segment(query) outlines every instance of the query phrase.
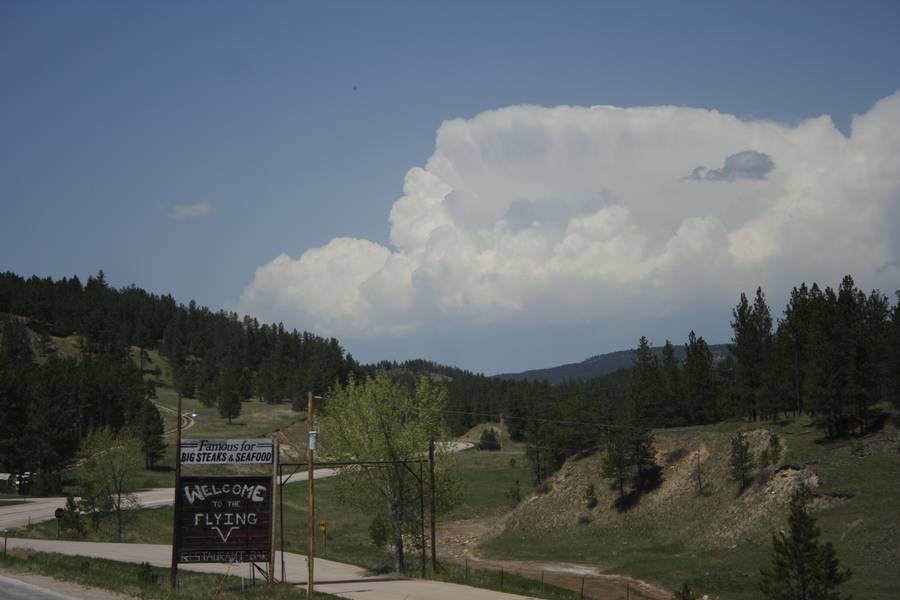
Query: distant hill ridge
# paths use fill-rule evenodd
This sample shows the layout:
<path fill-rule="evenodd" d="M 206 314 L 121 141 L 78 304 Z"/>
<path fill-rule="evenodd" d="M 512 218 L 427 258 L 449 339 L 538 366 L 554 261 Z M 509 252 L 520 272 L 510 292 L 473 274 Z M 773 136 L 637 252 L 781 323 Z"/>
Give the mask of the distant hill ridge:
<path fill-rule="evenodd" d="M 493 376 L 500 379 L 517 380 L 547 381 L 553 385 L 557 385 L 566 381 L 585 380 L 603 376 L 622 369 L 630 368 L 633 364 L 636 352 L 634 349 L 630 349 L 592 356 L 578 363 L 571 363 L 549 368 L 530 370 L 518 373 L 504 373 Z M 716 363 L 725 359 L 729 352 L 727 344 L 710 344 L 710 350 Z M 685 355 L 685 346 L 680 344 L 674 346 L 676 358 L 683 362 Z M 653 354 L 661 359 L 663 347 L 652 347 Z"/>

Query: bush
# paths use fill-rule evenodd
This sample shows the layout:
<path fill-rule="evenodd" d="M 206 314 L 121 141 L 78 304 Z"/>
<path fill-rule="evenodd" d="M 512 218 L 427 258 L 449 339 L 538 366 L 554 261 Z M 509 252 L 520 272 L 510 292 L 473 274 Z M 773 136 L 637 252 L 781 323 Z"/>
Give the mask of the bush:
<path fill-rule="evenodd" d="M 142 562 L 139 567 L 137 576 L 139 583 L 145 586 L 151 586 L 158 585 L 159 581 L 159 576 L 148 562 Z"/>
<path fill-rule="evenodd" d="M 501 447 L 499 437 L 496 431 L 492 428 L 485 428 L 481 434 L 479 444 L 479 449 L 484 450 L 492 450 L 490 451 L 500 450 Z"/>
<path fill-rule="evenodd" d="M 378 513 L 373 519 L 370 525 L 369 530 L 370 538 L 376 547 L 380 548 L 386 546 L 390 540 L 391 536 L 392 527 L 388 516 L 383 513 Z"/>
<path fill-rule="evenodd" d="M 34 478 L 30 491 L 32 495 L 42 497 L 59 495 L 62 491 L 62 478 L 60 473 L 56 472 L 39 472 Z"/>
<path fill-rule="evenodd" d="M 780 438 L 776 432 L 772 432 L 769 438 L 769 457 L 771 464 L 777 466 L 781 456 L 782 448 Z"/>
<path fill-rule="evenodd" d="M 518 505 L 522 498 L 521 490 L 519 481 L 517 478 L 514 483 L 504 493 L 505 497 L 511 501 L 513 506 Z"/>
<path fill-rule="evenodd" d="M 592 509 L 596 507 L 598 503 L 593 482 L 592 482 L 587 485 L 585 492 L 585 496 L 586 506 L 588 509 Z"/>
<path fill-rule="evenodd" d="M 60 524 L 62 531 L 69 533 L 76 533 L 83 538 L 86 533 L 86 529 L 83 518 L 80 512 L 73 496 L 69 495 L 67 498 L 63 517 Z"/>

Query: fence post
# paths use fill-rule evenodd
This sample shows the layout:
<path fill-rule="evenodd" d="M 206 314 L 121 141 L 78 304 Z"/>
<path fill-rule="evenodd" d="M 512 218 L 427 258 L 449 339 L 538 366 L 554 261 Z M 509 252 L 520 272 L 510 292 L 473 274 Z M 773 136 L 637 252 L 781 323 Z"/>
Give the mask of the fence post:
<path fill-rule="evenodd" d="M 541 574 L 541 582 L 540 589 L 542 595 L 544 592 L 544 572 L 542 569 Z"/>
<path fill-rule="evenodd" d="M 8 531 L 4 529 L 4 540 L 3 553 L 5 557 L 7 554 L 7 547 Z"/>
<path fill-rule="evenodd" d="M 581 600 L 583 600 L 584 596 L 584 582 L 585 580 L 583 576 L 582 575 L 581 581 L 581 585 L 580 596 Z"/>
<path fill-rule="evenodd" d="M 465 560 L 465 565 L 464 580 L 468 580 L 469 569 L 468 564 L 468 559 Z"/>
<path fill-rule="evenodd" d="M 504 580 L 504 571 L 501 567 L 500 576 L 500 583 L 501 591 L 503 590 Z"/>

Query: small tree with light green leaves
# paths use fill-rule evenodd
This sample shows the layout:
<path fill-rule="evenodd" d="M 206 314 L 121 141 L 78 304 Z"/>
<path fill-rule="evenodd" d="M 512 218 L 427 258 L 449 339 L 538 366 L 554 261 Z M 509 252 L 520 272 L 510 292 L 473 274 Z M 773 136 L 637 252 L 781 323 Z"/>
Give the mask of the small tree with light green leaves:
<path fill-rule="evenodd" d="M 78 470 L 78 477 L 82 490 L 82 506 L 97 517 L 104 512 L 111 512 L 115 515 L 117 537 L 118 541 L 122 542 L 124 512 L 139 505 L 133 493 L 138 488 L 136 478 L 143 466 L 144 458 L 140 437 L 124 431 L 117 433 L 106 427 L 92 432 L 82 441 L 81 452 L 82 462 Z"/>
<path fill-rule="evenodd" d="M 388 517 L 381 525 L 390 529 L 385 535 L 394 545 L 396 571 L 406 571 L 404 544 L 409 541 L 415 544 L 420 538 L 420 486 L 427 486 L 427 469 L 424 483 L 419 481 L 419 465 L 415 462 L 400 462 L 427 460 L 430 440 L 435 440 L 437 471 L 436 495 L 439 511 L 449 509 L 458 496 L 458 488 L 453 477 L 442 467 L 450 446 L 439 442 L 446 438 L 442 412 L 446 404 L 447 388 L 426 377 L 420 378 L 412 388 L 396 381 L 384 374 L 361 381 L 351 378 L 345 386 L 338 385 L 327 395 L 327 412 L 321 421 L 320 452 L 333 460 L 350 462 L 361 461 L 382 461 L 383 464 L 353 466 L 343 469 L 336 481 L 339 499 L 368 513 Z"/>

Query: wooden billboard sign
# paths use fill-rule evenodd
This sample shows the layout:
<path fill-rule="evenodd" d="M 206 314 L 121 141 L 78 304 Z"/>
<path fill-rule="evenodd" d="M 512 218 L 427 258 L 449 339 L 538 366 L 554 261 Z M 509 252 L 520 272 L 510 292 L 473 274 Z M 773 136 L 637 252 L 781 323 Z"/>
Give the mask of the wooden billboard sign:
<path fill-rule="evenodd" d="M 275 497 L 278 445 L 273 439 L 182 439 L 180 418 L 176 436 L 176 480 L 172 556 L 170 583 L 172 589 L 176 590 L 178 563 L 268 563 L 268 581 L 271 586 L 274 579 L 274 557 Z M 272 476 L 231 475 L 227 476 L 181 476 L 182 465 L 265 465 L 273 466 Z M 179 395 L 178 413 L 181 414 L 181 399 Z"/>
<path fill-rule="evenodd" d="M 178 563 L 217 563 L 270 562 L 274 491 L 271 477 L 230 476 L 226 477 L 182 477 L 178 491 L 181 509 L 177 524 L 178 558 Z"/>

